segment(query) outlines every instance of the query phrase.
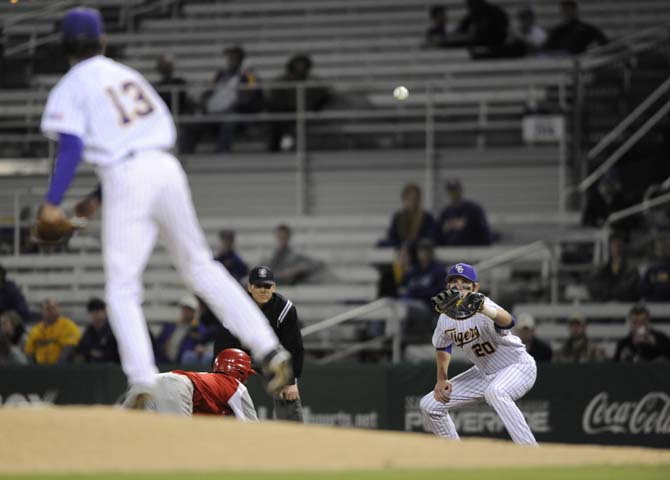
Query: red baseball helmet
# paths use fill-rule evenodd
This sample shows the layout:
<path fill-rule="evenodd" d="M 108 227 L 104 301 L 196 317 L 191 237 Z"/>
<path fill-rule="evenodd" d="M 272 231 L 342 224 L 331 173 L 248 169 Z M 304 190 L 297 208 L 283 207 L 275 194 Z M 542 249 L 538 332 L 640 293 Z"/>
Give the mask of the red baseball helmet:
<path fill-rule="evenodd" d="M 230 375 L 238 379 L 241 383 L 245 383 L 249 376 L 258 373 L 253 370 L 250 357 L 247 353 L 239 349 L 230 348 L 222 351 L 218 354 L 214 361 L 213 367 L 213 371 Z"/>

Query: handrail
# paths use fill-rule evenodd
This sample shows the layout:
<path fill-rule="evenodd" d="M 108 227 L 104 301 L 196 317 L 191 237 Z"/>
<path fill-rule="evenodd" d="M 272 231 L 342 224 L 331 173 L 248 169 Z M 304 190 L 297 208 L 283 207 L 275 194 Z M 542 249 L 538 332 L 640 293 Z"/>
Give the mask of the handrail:
<path fill-rule="evenodd" d="M 508 262 L 525 256 L 539 249 L 546 249 L 546 242 L 539 240 L 510 250 L 492 258 L 484 260 L 475 265 L 476 270 L 479 272 L 485 271 Z"/>
<path fill-rule="evenodd" d="M 579 191 L 584 192 L 594 184 L 601 177 L 626 153 L 666 115 L 670 112 L 670 101 L 664 105 L 626 140 L 612 155 L 578 185 Z"/>
<path fill-rule="evenodd" d="M 592 49 L 585 52 L 578 57 L 580 66 L 580 69 L 587 70 L 594 68 L 601 67 L 606 64 L 629 57 L 641 51 L 649 48 L 649 44 L 643 40 L 662 41 L 670 34 L 670 22 L 665 22 L 660 25 L 626 35 L 616 39 L 606 44 Z"/>
<path fill-rule="evenodd" d="M 78 3 L 74 0 L 61 0 L 57 1 L 51 1 L 40 9 L 8 16 L 2 23 L 5 31 L 8 26 L 15 24 L 27 19 L 38 18 L 46 14 L 53 15 L 53 10 L 57 10 L 64 7 Z"/>
<path fill-rule="evenodd" d="M 598 155 L 610 144 L 617 138 L 649 107 L 661 97 L 661 95 L 670 89 L 670 77 L 663 82 L 642 102 L 631 112 L 611 131 L 587 153 L 587 159 L 592 160 Z"/>
<path fill-rule="evenodd" d="M 17 45 L 13 47 L 5 49 L 5 57 L 9 57 L 17 54 L 23 51 L 31 51 L 40 46 L 48 44 L 53 43 L 61 38 L 61 33 L 52 33 L 39 38 L 32 38 L 23 43 Z"/>
<path fill-rule="evenodd" d="M 8 25 L 14 24 L 27 19 L 38 18 L 45 15 L 54 16 L 55 12 L 80 3 L 75 0 L 60 0 L 57 2 L 51 2 L 41 10 L 34 12 L 28 12 L 10 17 L 2 22 L 6 30 Z M 127 23 L 128 30 L 137 16 L 159 8 L 166 10 L 179 0 L 156 0 L 152 3 L 148 4 L 138 4 L 120 7 L 124 12 L 125 19 Z M 33 35 L 26 41 L 5 50 L 5 56 L 9 57 L 25 51 L 31 51 L 40 46 L 60 41 L 61 37 L 61 32 L 56 32 L 37 38 Z"/>
<path fill-rule="evenodd" d="M 645 200 L 637 204 L 615 212 L 609 215 L 605 222 L 605 226 L 609 226 L 615 222 L 663 204 L 670 202 L 670 193 L 666 193 L 650 200 Z"/>
<path fill-rule="evenodd" d="M 371 302 L 317 323 L 304 327 L 301 331 L 302 336 L 305 337 L 314 334 L 341 324 L 352 319 L 359 317 L 390 306 L 393 304 L 393 300 L 386 298 L 381 298 Z"/>

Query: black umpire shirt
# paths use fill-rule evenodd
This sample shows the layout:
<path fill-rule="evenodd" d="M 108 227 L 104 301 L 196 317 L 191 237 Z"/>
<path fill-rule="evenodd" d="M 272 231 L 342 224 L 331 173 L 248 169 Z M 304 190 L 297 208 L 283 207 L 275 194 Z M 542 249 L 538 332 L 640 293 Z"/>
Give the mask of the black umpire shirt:
<path fill-rule="evenodd" d="M 276 334 L 282 346 L 291 353 L 294 378 L 289 384 L 294 384 L 301 374 L 304 360 L 304 348 L 296 309 L 291 301 L 274 292 L 272 297 L 266 304 L 259 306 Z M 227 348 L 238 348 L 247 351 L 230 331 L 222 327 L 216 335 L 214 346 L 214 359 L 223 350 Z"/>

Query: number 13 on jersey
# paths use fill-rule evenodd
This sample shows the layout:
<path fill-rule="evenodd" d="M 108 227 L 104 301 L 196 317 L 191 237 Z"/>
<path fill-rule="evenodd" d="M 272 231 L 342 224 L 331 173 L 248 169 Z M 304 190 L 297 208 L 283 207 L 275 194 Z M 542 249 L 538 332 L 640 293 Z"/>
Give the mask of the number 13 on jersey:
<path fill-rule="evenodd" d="M 154 112 L 155 108 L 140 85 L 133 81 L 126 81 L 121 84 L 119 88 L 109 87 L 105 90 L 115 107 L 119 116 L 119 122 L 121 126 L 128 126 L 137 118 L 149 115 Z M 124 105 L 122 99 L 129 98 L 132 102 L 132 107 L 128 110 Z"/>

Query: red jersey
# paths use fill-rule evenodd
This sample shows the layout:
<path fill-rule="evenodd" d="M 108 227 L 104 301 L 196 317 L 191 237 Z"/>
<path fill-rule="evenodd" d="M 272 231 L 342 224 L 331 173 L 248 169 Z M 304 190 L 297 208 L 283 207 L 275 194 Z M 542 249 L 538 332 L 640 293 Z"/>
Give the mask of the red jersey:
<path fill-rule="evenodd" d="M 171 373 L 183 375 L 189 378 L 194 386 L 193 393 L 193 414 L 216 414 L 231 415 L 235 414 L 230 404 L 232 397 L 239 397 L 246 392 L 246 388 L 236 379 L 225 374 L 220 373 L 198 372 L 176 370 Z"/>

